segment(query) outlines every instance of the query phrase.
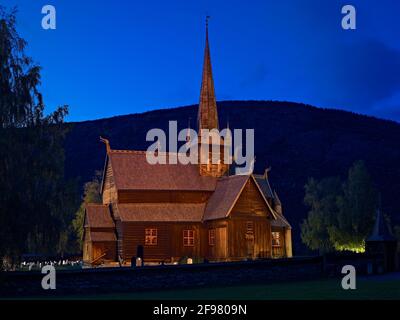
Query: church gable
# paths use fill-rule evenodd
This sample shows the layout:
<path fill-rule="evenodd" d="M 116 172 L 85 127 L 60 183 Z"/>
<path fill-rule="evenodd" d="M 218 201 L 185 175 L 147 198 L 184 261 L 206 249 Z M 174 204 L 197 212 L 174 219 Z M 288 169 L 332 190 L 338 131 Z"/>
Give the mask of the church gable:
<path fill-rule="evenodd" d="M 220 178 L 215 191 L 208 201 L 203 220 L 213 220 L 225 218 L 231 215 L 254 215 L 267 217 L 271 215 L 275 218 L 275 214 L 255 182 L 254 177 L 245 175 L 238 175 L 234 176 Z"/>
<path fill-rule="evenodd" d="M 220 219 L 228 217 L 229 214 L 236 201 L 241 193 L 241 191 L 248 180 L 250 176 L 241 175 L 234 176 L 224 177 L 219 179 L 215 190 L 209 200 L 208 200 L 203 219 L 204 221 L 209 220 L 213 220 Z"/>
<path fill-rule="evenodd" d="M 274 217 L 274 213 L 266 201 L 257 185 L 252 177 L 248 179 L 239 196 L 230 214 L 234 216 L 247 215 L 254 215 L 262 217 L 266 217 L 270 216 Z"/>

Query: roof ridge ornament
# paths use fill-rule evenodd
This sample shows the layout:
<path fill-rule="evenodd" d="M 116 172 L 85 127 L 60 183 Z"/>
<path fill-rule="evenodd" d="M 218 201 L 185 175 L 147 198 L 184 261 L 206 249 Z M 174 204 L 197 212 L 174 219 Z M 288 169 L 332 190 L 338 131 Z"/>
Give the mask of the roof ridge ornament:
<path fill-rule="evenodd" d="M 106 145 L 106 149 L 108 155 L 109 154 L 111 153 L 111 149 L 109 140 L 100 136 L 100 141 L 104 143 Z"/>
<path fill-rule="evenodd" d="M 266 168 L 264 172 L 264 178 L 267 179 L 268 179 L 268 175 L 269 173 L 272 169 L 272 167 L 270 166 Z"/>

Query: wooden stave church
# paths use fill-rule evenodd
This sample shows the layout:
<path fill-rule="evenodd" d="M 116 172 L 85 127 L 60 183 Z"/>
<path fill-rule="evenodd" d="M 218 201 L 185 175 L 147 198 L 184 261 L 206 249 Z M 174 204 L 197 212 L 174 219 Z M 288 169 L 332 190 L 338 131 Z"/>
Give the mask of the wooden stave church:
<path fill-rule="evenodd" d="M 87 204 L 85 210 L 83 241 L 83 259 L 85 263 L 92 265 L 102 262 L 130 262 L 132 257 L 136 256 L 138 247 L 143 247 L 143 257 L 145 262 L 177 262 L 186 257 L 216 261 L 233 261 L 247 259 L 292 257 L 291 226 L 283 215 L 281 203 L 276 192 L 272 191 L 268 178 L 268 168 L 263 175 L 252 174 L 244 175 L 229 175 L 229 166 L 223 162 L 223 153 L 219 164 L 148 164 L 145 151 L 123 150 L 113 150 L 106 140 L 107 153 L 104 168 L 101 188 L 102 204 Z M 202 129 L 219 129 L 209 46 L 207 24 L 206 29 L 206 39 L 198 117 L 199 137 Z"/>

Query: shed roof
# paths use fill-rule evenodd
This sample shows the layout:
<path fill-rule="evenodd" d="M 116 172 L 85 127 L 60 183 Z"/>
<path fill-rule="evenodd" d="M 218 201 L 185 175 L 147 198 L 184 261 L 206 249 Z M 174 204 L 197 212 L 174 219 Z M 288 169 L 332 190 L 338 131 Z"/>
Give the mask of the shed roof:
<path fill-rule="evenodd" d="M 280 227 L 291 228 L 291 226 L 287 220 L 284 216 L 280 214 L 275 211 L 276 219 L 271 221 L 271 226 Z"/>
<path fill-rule="evenodd" d="M 115 226 L 110 214 L 109 209 L 107 205 L 99 204 L 87 204 L 85 208 L 86 214 L 86 224 L 91 228 L 114 228 Z"/>
<path fill-rule="evenodd" d="M 110 231 L 111 232 L 107 232 L 101 231 L 103 232 L 96 231 L 92 231 L 91 229 L 90 234 L 90 240 L 93 242 L 112 242 L 117 240 L 116 237 L 115 233 Z"/>

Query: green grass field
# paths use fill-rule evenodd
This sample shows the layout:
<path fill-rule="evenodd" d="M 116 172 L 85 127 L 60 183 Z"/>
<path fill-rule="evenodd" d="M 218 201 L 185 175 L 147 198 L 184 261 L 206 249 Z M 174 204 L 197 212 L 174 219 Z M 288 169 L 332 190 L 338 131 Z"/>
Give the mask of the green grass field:
<path fill-rule="evenodd" d="M 143 292 L 120 294 L 107 294 L 88 296 L 79 296 L 63 297 L 63 299 L 98 299 L 111 300 L 115 299 L 142 300 L 151 300 L 155 299 L 164 300 L 177 300 L 203 299 L 210 300 L 214 299 L 249 300 L 325 300 L 329 299 L 338 300 L 379 300 L 383 299 L 400 300 L 400 274 L 380 276 L 364 277 L 357 280 L 357 289 L 353 290 L 343 290 L 341 286 L 341 279 L 331 279 L 284 283 L 277 283 L 265 285 L 257 285 L 225 287 L 205 288 L 178 290 L 169 290 L 153 292 Z"/>

